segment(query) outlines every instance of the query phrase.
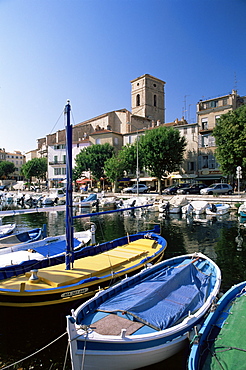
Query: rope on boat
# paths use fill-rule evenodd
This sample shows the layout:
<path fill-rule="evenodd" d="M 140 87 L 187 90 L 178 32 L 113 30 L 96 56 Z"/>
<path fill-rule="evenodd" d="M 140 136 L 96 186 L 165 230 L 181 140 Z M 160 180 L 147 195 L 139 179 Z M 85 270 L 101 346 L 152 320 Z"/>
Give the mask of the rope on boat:
<path fill-rule="evenodd" d="M 4 370 L 12 367 L 19 363 L 28 359 L 42 351 L 47 348 L 54 343 L 60 339 L 65 335 L 68 333 L 66 332 L 64 333 L 54 340 L 48 344 L 43 347 L 32 354 L 10 365 L 5 366 L 0 369 L 3 370 Z"/>

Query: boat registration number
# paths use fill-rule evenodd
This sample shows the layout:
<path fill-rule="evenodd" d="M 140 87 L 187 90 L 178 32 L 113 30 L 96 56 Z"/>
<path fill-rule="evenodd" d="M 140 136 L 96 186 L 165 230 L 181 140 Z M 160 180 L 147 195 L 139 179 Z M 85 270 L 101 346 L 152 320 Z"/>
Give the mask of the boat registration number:
<path fill-rule="evenodd" d="M 87 288 L 82 288 L 84 289 L 79 289 L 74 291 L 63 293 L 61 296 L 61 298 L 71 297 L 77 295 L 83 294 L 87 292 L 88 292 L 89 289 Z"/>

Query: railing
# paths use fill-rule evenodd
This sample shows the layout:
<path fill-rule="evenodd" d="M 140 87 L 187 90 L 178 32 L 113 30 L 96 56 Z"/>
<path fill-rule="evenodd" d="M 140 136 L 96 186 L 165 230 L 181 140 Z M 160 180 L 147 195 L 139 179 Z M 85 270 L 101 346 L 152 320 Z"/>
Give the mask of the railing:
<path fill-rule="evenodd" d="M 49 165 L 66 165 L 66 162 L 62 161 L 51 161 L 50 160 Z"/>

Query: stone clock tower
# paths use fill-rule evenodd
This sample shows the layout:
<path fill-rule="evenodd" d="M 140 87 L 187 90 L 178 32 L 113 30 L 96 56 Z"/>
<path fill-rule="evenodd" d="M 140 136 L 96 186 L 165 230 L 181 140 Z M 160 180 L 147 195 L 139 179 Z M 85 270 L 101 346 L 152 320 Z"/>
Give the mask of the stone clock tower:
<path fill-rule="evenodd" d="M 161 121 L 161 123 L 165 123 L 165 94 L 164 90 L 165 82 L 148 74 L 146 74 L 131 81 L 131 88 L 132 114 L 135 115 L 144 117 L 156 121 Z"/>

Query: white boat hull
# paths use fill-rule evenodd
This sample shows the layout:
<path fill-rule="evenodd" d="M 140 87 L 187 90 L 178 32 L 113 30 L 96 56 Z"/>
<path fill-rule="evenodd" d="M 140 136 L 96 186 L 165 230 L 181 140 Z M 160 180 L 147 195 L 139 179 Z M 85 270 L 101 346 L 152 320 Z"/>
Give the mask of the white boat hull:
<path fill-rule="evenodd" d="M 206 210 L 206 214 L 211 215 L 223 215 L 229 212 L 230 208 L 230 205 L 228 204 L 218 204 L 214 205 L 216 206 L 216 211 L 213 211 L 211 207 L 207 207 Z"/>
<path fill-rule="evenodd" d="M 115 353 L 109 352 L 102 352 L 99 356 L 98 352 L 93 351 L 89 350 L 82 351 L 84 350 L 76 350 L 77 354 L 76 359 L 72 367 L 73 370 L 77 370 L 82 368 L 85 370 L 98 370 L 98 363 L 101 369 L 114 370 L 130 370 L 140 368 L 154 364 L 165 360 L 174 355 L 183 349 L 187 343 L 187 334 L 172 341 L 159 346 L 153 347 L 151 350 L 148 348 L 144 350 L 124 351 L 119 351 Z M 83 367 L 81 367 L 81 363 L 85 363 Z M 76 342 L 72 345 L 76 345 Z"/>

